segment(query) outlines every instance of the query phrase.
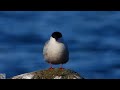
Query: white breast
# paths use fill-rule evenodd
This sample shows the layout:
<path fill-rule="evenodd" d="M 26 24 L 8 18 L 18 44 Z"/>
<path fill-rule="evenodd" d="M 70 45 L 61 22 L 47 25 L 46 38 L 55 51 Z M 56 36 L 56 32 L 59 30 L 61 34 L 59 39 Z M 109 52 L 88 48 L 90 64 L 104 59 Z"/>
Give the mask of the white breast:
<path fill-rule="evenodd" d="M 56 58 L 60 56 L 61 56 L 62 52 L 63 54 L 65 50 L 65 46 L 64 43 L 55 42 L 57 41 L 53 38 L 51 38 L 48 44 L 48 47 L 47 52 L 50 56 L 48 57 L 52 57 Z"/>

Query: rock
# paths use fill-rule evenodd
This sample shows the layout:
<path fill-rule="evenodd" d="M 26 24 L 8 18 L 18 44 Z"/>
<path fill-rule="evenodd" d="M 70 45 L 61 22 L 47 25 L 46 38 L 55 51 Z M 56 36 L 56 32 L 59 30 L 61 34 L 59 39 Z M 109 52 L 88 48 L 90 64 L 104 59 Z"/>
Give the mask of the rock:
<path fill-rule="evenodd" d="M 6 79 L 6 75 L 4 74 L 0 74 L 0 79 Z"/>
<path fill-rule="evenodd" d="M 62 69 L 56 68 L 54 69 L 49 69 L 37 71 L 23 74 L 12 77 L 11 79 L 85 79 L 82 77 L 77 73 L 71 70 L 67 69 Z"/>

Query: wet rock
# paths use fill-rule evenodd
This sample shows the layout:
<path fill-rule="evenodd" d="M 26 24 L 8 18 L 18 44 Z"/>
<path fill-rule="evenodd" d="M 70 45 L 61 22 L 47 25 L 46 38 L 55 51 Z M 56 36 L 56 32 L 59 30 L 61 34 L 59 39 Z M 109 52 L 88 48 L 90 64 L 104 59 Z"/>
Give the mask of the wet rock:
<path fill-rule="evenodd" d="M 49 69 L 41 70 L 33 72 L 23 74 L 12 77 L 11 79 L 83 79 L 83 77 L 81 77 L 78 73 L 73 71 L 74 70 L 66 69 L 62 69 L 56 68 L 54 69 Z"/>

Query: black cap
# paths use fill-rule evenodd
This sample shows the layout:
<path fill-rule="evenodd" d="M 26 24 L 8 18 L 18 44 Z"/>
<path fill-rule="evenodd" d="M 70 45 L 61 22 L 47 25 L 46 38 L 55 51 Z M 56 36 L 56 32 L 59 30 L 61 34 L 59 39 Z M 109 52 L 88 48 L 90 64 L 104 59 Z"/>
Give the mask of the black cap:
<path fill-rule="evenodd" d="M 53 32 L 52 35 L 52 37 L 56 39 L 57 40 L 62 37 L 62 34 L 59 32 Z"/>

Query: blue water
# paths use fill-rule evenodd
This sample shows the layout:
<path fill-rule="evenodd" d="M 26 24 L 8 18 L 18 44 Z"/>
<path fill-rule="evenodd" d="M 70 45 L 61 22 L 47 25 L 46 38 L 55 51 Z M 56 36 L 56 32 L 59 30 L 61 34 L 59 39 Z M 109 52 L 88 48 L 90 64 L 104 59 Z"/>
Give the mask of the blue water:
<path fill-rule="evenodd" d="M 70 53 L 70 57 L 69 62 L 63 65 L 64 69 L 65 68 L 71 69 L 77 72 L 82 76 L 85 78 L 90 79 L 119 79 L 120 77 L 120 11 L 0 11 L 0 73 L 4 73 L 8 76 L 6 77 L 9 78 L 16 75 L 25 73 L 49 68 L 49 64 L 45 62 L 42 53 L 43 46 L 44 44 L 49 38 L 52 32 L 56 31 L 60 31 L 63 35 L 64 39 L 68 45 Z M 55 66 L 53 67 L 59 67 L 59 65 Z"/>

